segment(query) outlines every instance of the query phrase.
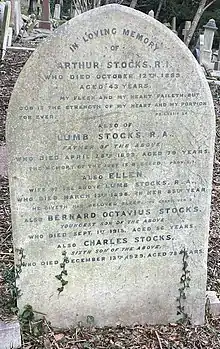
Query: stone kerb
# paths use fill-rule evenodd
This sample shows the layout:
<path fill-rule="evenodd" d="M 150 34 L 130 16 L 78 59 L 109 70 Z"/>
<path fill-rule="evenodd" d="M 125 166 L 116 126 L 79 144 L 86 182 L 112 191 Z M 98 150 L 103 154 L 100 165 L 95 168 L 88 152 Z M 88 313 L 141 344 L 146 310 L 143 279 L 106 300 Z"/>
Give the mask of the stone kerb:
<path fill-rule="evenodd" d="M 3 349 L 10 349 L 15 348 L 13 349 L 21 348 L 21 343 L 20 326 L 18 321 L 15 321 L 7 323 L 0 321 L 0 348 Z"/>
<path fill-rule="evenodd" d="M 7 144 L 9 155 L 9 172 L 12 218 L 16 265 L 20 271 L 17 285 L 22 295 L 18 301 L 19 308 L 31 303 L 34 310 L 45 314 L 52 324 L 59 327 L 66 327 L 80 322 L 86 324 L 88 317 L 93 319 L 96 326 L 141 323 L 169 323 L 188 318 L 194 324 L 203 324 L 206 293 L 207 254 L 215 129 L 215 114 L 210 90 L 200 67 L 184 43 L 166 27 L 151 17 L 129 8 L 118 5 L 107 5 L 80 15 L 59 28 L 36 50 L 26 64 L 18 79 L 9 105 L 7 121 Z"/>

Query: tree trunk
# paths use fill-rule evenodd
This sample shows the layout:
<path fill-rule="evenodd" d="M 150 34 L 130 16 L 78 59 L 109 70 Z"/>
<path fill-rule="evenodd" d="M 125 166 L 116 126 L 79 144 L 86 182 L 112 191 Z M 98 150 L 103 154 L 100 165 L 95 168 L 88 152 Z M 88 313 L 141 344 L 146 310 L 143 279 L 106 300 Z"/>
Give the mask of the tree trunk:
<path fill-rule="evenodd" d="M 30 14 L 34 13 L 34 0 L 29 0 L 28 14 L 30 15 Z"/>
<path fill-rule="evenodd" d="M 190 43 L 197 26 L 201 17 L 202 16 L 204 11 L 212 4 L 217 0 L 212 1 L 208 4 L 206 6 L 206 1 L 208 0 L 201 0 L 198 8 L 195 15 L 188 33 L 185 44 L 186 44 L 187 48 L 188 47 Z"/>
<path fill-rule="evenodd" d="M 155 17 L 155 19 L 158 19 L 160 13 L 164 0 L 160 0 L 157 11 Z"/>

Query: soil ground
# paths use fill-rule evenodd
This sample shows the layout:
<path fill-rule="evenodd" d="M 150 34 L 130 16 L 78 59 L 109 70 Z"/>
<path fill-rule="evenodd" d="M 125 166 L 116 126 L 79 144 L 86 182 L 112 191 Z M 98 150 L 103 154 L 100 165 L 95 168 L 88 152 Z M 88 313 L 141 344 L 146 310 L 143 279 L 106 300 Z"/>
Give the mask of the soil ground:
<path fill-rule="evenodd" d="M 39 322 L 34 321 L 32 309 L 28 309 L 21 318 L 23 349 L 59 349 L 63 348 L 70 349 L 121 349 L 126 348 L 137 349 L 220 349 L 220 317 L 213 318 L 209 315 L 206 316 L 206 322 L 204 326 L 193 327 L 185 324 L 171 324 L 167 326 L 140 326 L 109 328 L 98 329 L 91 326 L 87 328 L 80 327 L 72 328 L 67 331 L 54 331 L 45 319 Z M 13 252 L 8 183 L 6 161 L 6 153 L 5 148 L 0 148 L 0 320 L 8 320 L 16 310 L 16 305 L 13 266 Z M 220 296 L 220 87 L 211 86 L 216 110 L 216 137 L 214 167 L 210 232 L 208 256 L 208 279 L 207 290 L 214 290 Z M 0 63 L 0 146 L 5 146 L 5 126 L 7 109 L 11 93 L 20 71 L 31 53 L 27 51 L 11 52 L 6 53 L 5 60 Z"/>

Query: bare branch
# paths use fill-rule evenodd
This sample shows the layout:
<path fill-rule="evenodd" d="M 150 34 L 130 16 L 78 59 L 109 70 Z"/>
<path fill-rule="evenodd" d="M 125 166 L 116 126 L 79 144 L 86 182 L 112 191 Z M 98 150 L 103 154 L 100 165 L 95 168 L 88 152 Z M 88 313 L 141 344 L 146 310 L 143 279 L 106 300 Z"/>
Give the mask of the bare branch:
<path fill-rule="evenodd" d="M 213 0 L 205 6 L 204 11 L 210 7 L 215 1 L 216 3 L 216 0 Z"/>
<path fill-rule="evenodd" d="M 194 17 L 190 28 L 187 35 L 186 41 L 185 43 L 187 47 L 188 47 L 190 43 L 196 28 L 202 15 L 203 14 L 206 3 L 207 0 L 201 0 L 198 8 Z"/>
<path fill-rule="evenodd" d="M 160 13 L 164 0 L 160 0 L 157 11 L 155 17 L 155 19 L 158 19 Z"/>
<path fill-rule="evenodd" d="M 206 5 L 207 0 L 201 0 L 199 6 L 192 22 L 192 24 L 190 28 L 185 42 L 187 47 L 188 47 L 190 43 L 197 26 L 201 17 L 206 9 L 210 7 L 216 0 L 212 0 L 211 2 Z"/>

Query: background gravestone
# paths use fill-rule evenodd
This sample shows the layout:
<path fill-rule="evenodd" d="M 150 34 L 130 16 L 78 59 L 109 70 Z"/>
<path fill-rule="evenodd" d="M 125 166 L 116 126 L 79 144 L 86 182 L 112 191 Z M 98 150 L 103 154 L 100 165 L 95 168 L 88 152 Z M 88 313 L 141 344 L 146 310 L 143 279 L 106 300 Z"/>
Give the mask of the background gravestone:
<path fill-rule="evenodd" d="M 108 5 L 80 15 L 63 26 L 48 38 L 31 57 L 21 73 L 14 90 L 9 106 L 7 126 L 12 217 L 17 271 L 19 276 L 17 283 L 22 295 L 19 299 L 19 308 L 31 303 L 35 311 L 45 313 L 54 326 L 66 326 L 88 321 L 100 326 L 107 325 L 142 323 L 167 323 L 189 318 L 195 325 L 204 321 L 207 249 L 210 205 L 214 134 L 214 110 L 210 91 L 200 67 L 184 44 L 168 29 L 149 16 L 119 5 Z"/>
<path fill-rule="evenodd" d="M 1 32 L 1 28 L 3 21 L 4 15 L 4 11 L 5 3 L 4 2 L 0 2 L 0 30 Z"/>
<path fill-rule="evenodd" d="M 11 3 L 10 1 L 6 1 L 5 3 L 3 15 L 3 20 L 1 25 L 0 36 L 0 59 L 3 60 L 6 52 L 8 42 L 8 38 L 10 29 L 9 24 L 10 24 L 11 10 Z"/>

